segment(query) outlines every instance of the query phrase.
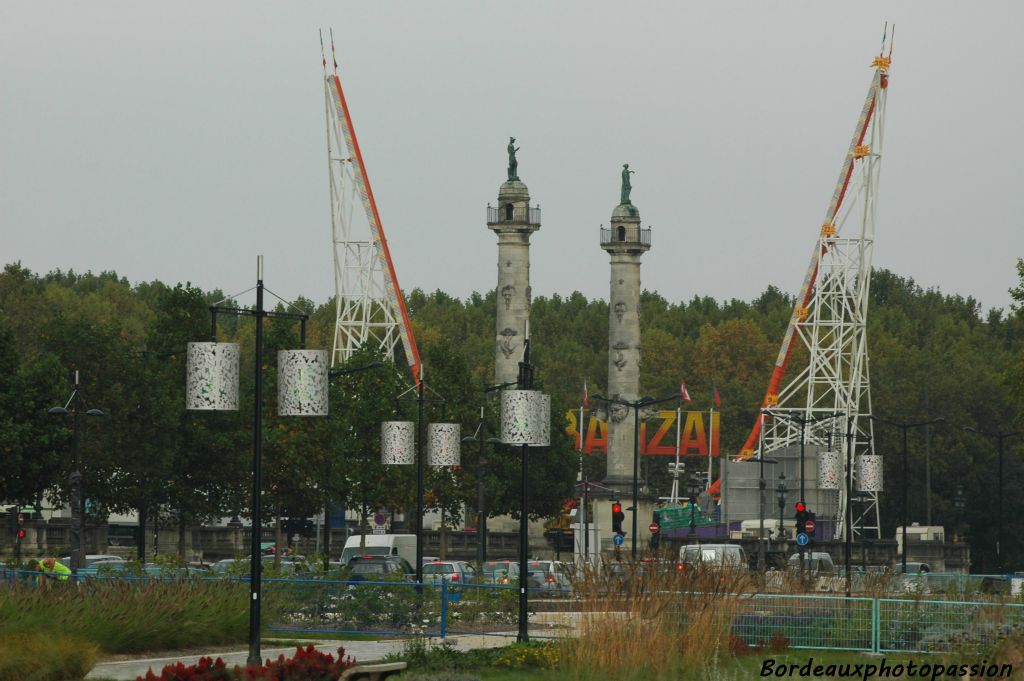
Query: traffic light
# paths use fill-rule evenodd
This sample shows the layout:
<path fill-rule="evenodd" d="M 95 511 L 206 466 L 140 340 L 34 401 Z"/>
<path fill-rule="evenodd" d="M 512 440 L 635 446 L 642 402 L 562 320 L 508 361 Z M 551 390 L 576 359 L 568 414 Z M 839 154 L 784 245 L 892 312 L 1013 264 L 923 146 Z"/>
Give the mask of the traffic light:
<path fill-rule="evenodd" d="M 622 524 L 625 518 L 625 514 L 623 513 L 621 504 L 617 501 L 613 501 L 612 504 L 612 526 L 613 532 L 619 535 L 626 535 L 622 528 Z"/>
<path fill-rule="evenodd" d="M 26 521 L 26 514 L 18 512 L 17 516 L 17 520 L 18 528 L 16 537 L 20 541 L 26 537 L 26 530 L 24 529 L 24 525 Z"/>
<path fill-rule="evenodd" d="M 795 516 L 796 524 L 796 533 L 805 533 L 806 523 L 810 518 L 810 513 L 807 511 L 806 506 L 803 502 L 796 502 L 796 512 Z"/>

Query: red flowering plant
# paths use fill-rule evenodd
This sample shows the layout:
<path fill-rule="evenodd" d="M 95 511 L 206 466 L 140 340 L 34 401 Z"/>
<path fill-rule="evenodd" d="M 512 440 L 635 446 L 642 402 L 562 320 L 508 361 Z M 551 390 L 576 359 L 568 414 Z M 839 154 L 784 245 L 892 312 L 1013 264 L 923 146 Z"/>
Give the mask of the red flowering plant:
<path fill-rule="evenodd" d="M 174 664 L 165 666 L 158 677 L 150 668 L 145 677 L 138 677 L 136 681 L 336 681 L 343 671 L 355 665 L 355 660 L 350 656 L 345 655 L 343 647 L 339 647 L 337 660 L 333 655 L 317 651 L 311 644 L 304 648 L 298 647 L 294 656 L 288 659 L 282 654 L 275 660 L 267 660 L 264 665 L 241 667 L 236 665 L 231 669 L 219 658 L 202 657 L 195 665 Z"/>

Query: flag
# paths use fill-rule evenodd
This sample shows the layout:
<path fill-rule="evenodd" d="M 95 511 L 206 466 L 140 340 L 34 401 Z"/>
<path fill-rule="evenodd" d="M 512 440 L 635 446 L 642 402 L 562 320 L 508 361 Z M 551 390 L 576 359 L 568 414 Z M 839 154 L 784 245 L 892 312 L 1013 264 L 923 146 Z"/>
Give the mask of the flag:
<path fill-rule="evenodd" d="M 719 392 L 716 385 L 713 381 L 712 387 L 713 385 L 713 402 L 716 407 L 721 407 L 721 400 Z"/>
<path fill-rule="evenodd" d="M 689 395 L 685 385 L 685 380 L 681 384 L 681 400 L 686 403 L 691 403 L 692 401 Z"/>
<path fill-rule="evenodd" d="M 583 388 L 583 407 L 589 407 L 589 396 L 586 379 Z"/>

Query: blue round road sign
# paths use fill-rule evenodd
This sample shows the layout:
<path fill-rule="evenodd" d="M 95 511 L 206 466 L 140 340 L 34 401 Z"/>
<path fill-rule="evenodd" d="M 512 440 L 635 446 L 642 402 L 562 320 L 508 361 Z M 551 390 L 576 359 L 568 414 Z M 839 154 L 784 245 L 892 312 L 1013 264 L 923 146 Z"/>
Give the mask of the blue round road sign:
<path fill-rule="evenodd" d="M 616 534 L 613 538 L 613 543 L 615 546 L 619 546 L 623 545 L 625 540 L 623 535 Z"/>
<path fill-rule="evenodd" d="M 805 546 L 809 544 L 809 536 L 805 533 L 798 533 L 796 537 L 796 543 L 800 546 Z"/>

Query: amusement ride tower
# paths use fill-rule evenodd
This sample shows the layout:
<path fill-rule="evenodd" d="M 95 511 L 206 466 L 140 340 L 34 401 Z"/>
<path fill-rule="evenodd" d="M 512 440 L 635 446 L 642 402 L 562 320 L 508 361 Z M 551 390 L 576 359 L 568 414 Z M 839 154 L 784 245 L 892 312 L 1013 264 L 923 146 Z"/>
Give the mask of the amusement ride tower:
<path fill-rule="evenodd" d="M 818 485 L 838 492 L 835 538 L 845 538 L 848 524 L 852 535 L 879 535 L 880 521 L 877 492 L 881 491 L 881 457 L 874 454 L 867 340 L 867 320 L 878 189 L 881 166 L 891 51 L 884 57 L 884 50 L 871 62 L 874 70 L 866 97 L 823 220 L 799 294 L 762 405 L 762 411 L 739 455 L 748 458 L 805 443 L 823 450 L 818 457 Z M 791 376 L 786 375 L 793 352 L 799 346 L 801 361 Z"/>
<path fill-rule="evenodd" d="M 415 382 L 420 378 L 420 358 L 409 320 L 405 301 L 398 280 L 341 83 L 335 58 L 333 73 L 328 74 L 324 57 L 326 114 L 336 316 L 331 365 L 346 361 L 357 348 L 364 345 L 375 346 L 397 361 L 396 352 L 400 341 Z"/>

